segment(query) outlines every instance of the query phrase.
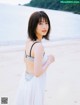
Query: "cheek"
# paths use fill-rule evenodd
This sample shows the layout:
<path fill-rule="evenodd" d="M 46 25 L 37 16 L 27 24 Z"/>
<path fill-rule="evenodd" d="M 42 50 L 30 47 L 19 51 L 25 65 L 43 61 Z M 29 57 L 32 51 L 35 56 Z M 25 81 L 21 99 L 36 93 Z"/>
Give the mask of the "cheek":
<path fill-rule="evenodd" d="M 47 25 L 47 29 L 49 29 L 49 25 Z"/>
<path fill-rule="evenodd" d="M 36 30 L 36 34 L 40 33 L 41 31 L 40 27 L 37 27 Z"/>
<path fill-rule="evenodd" d="M 39 31 L 41 29 L 40 26 L 37 26 L 36 31 Z"/>

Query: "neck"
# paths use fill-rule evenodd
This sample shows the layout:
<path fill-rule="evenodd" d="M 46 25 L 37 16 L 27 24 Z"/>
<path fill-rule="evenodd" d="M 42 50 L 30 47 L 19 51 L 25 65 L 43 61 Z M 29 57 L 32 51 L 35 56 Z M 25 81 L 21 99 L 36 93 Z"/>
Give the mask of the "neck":
<path fill-rule="evenodd" d="M 37 36 L 37 40 L 40 41 L 42 40 L 42 36 Z"/>

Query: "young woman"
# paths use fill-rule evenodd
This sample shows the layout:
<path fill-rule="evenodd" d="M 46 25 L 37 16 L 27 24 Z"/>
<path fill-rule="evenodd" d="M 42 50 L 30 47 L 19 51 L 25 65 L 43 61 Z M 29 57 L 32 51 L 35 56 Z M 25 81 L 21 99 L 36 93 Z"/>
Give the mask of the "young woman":
<path fill-rule="evenodd" d="M 20 86 L 18 92 L 17 98 L 16 105 L 44 105 L 44 93 L 45 85 L 46 75 L 46 71 L 48 67 L 54 60 L 54 59 L 53 55 L 50 55 L 46 56 L 44 49 L 44 48 L 41 41 L 42 41 L 43 37 L 44 38 L 48 40 L 49 39 L 50 27 L 50 21 L 48 16 L 45 12 L 41 11 L 36 11 L 38 12 L 34 12 L 31 16 L 29 20 L 28 27 L 28 39 L 26 43 L 25 52 L 25 56 L 24 60 L 25 58 L 26 69 L 21 81 Z"/>

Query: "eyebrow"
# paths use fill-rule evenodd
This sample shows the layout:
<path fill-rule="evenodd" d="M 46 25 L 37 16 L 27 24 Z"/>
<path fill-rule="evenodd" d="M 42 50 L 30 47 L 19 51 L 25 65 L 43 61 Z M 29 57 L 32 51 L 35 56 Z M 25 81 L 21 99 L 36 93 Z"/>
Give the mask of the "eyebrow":
<path fill-rule="evenodd" d="M 39 22 L 44 22 L 42 21 L 48 22 L 47 18 L 43 18 L 43 17 L 39 19 Z"/>

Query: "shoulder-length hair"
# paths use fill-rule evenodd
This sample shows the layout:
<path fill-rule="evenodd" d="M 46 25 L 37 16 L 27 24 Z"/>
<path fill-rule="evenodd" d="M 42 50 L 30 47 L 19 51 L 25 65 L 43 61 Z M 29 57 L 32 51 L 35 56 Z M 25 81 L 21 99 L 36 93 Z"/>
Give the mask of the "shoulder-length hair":
<path fill-rule="evenodd" d="M 44 36 L 42 37 L 44 38 L 48 40 L 49 40 L 49 35 L 51 27 L 50 25 L 50 21 L 48 16 L 45 12 L 41 11 L 36 11 L 38 12 L 34 12 L 30 17 L 28 24 L 28 37 L 32 40 L 34 41 L 37 40 L 37 37 L 35 33 L 37 26 L 40 20 L 41 22 L 42 18 L 45 19 L 46 22 L 47 20 L 49 27 L 47 34 Z"/>

